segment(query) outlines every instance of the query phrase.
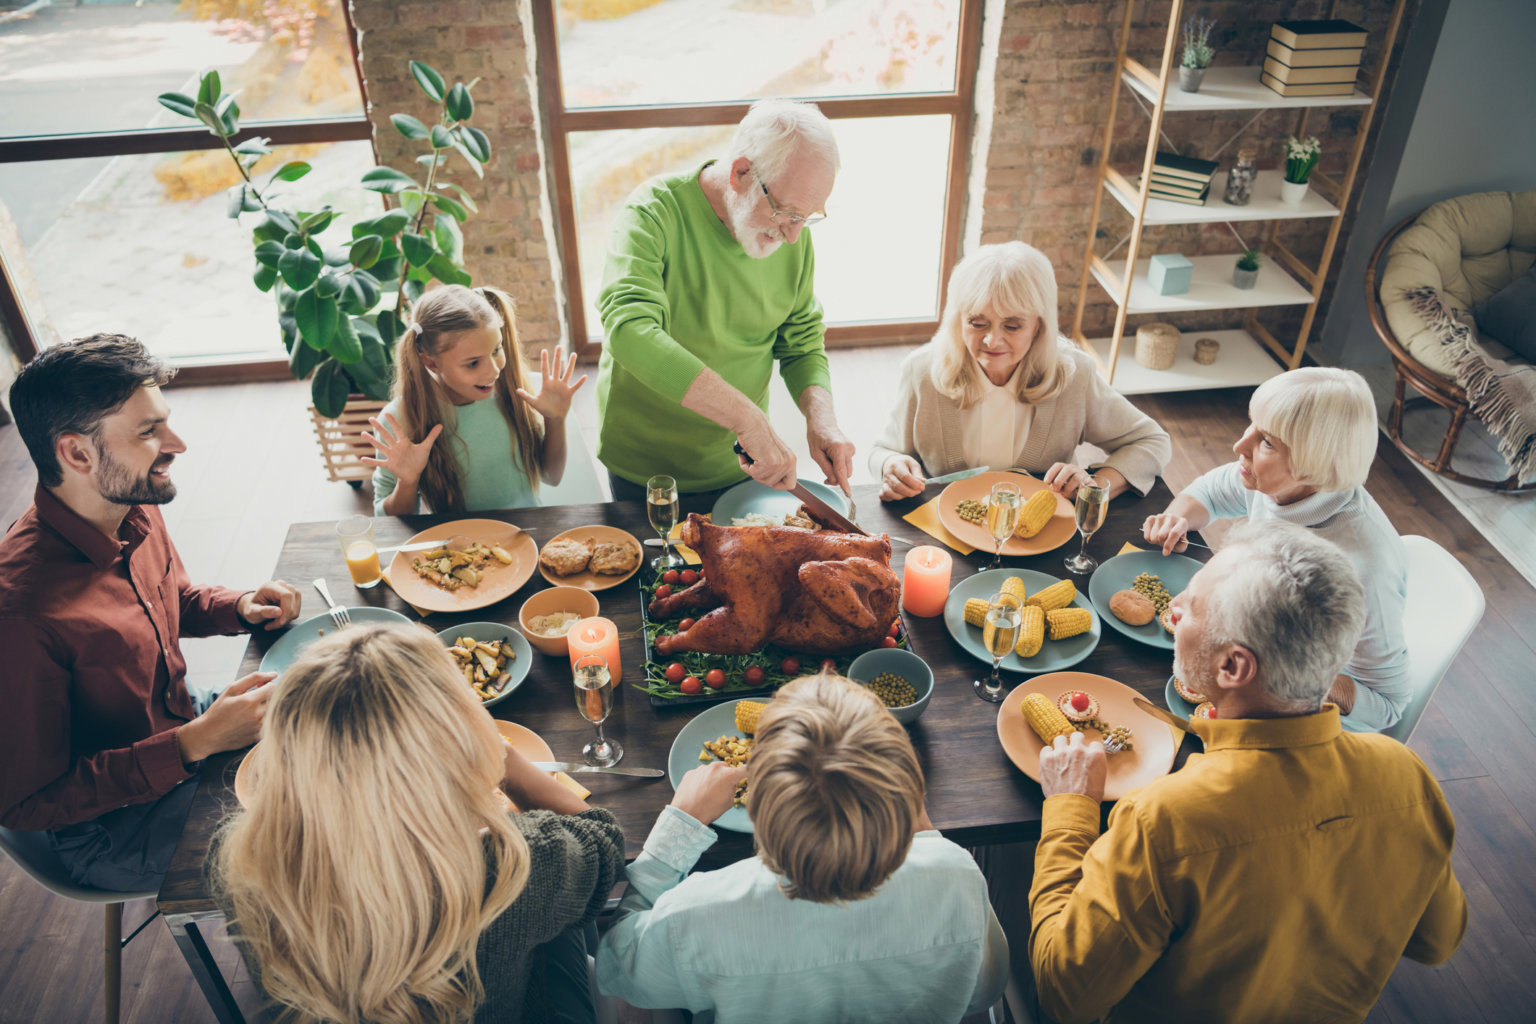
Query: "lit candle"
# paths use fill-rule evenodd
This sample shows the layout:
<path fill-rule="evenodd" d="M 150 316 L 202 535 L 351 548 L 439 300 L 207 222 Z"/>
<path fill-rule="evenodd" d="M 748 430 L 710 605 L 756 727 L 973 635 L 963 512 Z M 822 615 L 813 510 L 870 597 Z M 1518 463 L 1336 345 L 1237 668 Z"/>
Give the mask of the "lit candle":
<path fill-rule="evenodd" d="M 620 682 L 622 675 L 619 648 L 618 630 L 612 621 L 603 617 L 591 617 L 577 621 L 571 628 L 567 636 L 570 660 L 573 667 L 578 659 L 592 653 L 601 656 L 608 662 L 614 683 Z"/>
<path fill-rule="evenodd" d="M 907 553 L 904 564 L 902 604 L 908 612 L 921 617 L 933 617 L 942 614 L 949 592 L 952 564 L 952 558 L 948 553 L 935 546 L 916 546 Z"/>

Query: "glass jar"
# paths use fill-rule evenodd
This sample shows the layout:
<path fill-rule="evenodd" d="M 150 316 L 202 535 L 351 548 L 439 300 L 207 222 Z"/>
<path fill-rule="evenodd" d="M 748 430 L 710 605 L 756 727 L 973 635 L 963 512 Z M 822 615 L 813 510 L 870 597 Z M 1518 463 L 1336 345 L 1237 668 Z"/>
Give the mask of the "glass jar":
<path fill-rule="evenodd" d="M 1245 148 L 1238 151 L 1235 163 L 1229 171 L 1223 198 L 1224 202 L 1231 205 L 1246 205 L 1251 201 L 1253 183 L 1256 175 L 1255 162 L 1256 150 L 1252 148 Z"/>

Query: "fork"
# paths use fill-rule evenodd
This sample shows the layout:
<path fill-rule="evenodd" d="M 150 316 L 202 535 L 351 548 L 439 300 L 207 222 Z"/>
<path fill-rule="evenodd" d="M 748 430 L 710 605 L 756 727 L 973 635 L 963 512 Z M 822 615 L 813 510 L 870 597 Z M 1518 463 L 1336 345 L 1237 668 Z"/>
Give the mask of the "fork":
<path fill-rule="evenodd" d="M 311 582 L 328 605 L 327 611 L 334 626 L 339 630 L 351 624 L 350 616 L 346 609 L 338 605 L 330 594 L 323 578 L 317 578 Z"/>

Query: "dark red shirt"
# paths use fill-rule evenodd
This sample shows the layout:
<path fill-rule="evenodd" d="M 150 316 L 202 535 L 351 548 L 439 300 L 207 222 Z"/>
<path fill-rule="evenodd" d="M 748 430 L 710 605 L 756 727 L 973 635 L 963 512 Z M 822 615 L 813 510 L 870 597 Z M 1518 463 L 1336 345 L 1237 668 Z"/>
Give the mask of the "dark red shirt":
<path fill-rule="evenodd" d="M 191 774 L 180 757 L 176 729 L 194 716 L 178 637 L 232 634 L 246 630 L 235 609 L 241 590 L 191 585 L 156 506 L 133 506 L 113 541 L 43 488 L 37 488 L 33 504 L 0 542 L 0 826 L 30 830 L 58 829 L 127 805 L 154 801 Z"/>

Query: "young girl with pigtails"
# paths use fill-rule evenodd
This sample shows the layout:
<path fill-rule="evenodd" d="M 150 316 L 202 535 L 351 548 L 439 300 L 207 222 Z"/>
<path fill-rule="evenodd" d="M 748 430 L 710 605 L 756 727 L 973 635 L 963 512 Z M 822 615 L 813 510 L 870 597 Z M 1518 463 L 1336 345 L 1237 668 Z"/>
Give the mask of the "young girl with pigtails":
<path fill-rule="evenodd" d="M 587 381 L 585 375 L 572 382 L 577 357 L 541 351 L 542 388 L 537 396 L 529 393 L 511 297 L 496 288 L 447 285 L 428 292 L 418 302 L 397 347 L 394 397 L 377 418 L 369 419 L 373 432 L 364 434 L 378 452 L 362 462 L 376 467 L 373 477 L 375 515 L 404 515 L 429 510 L 439 513 L 538 506 L 540 482 L 559 483 L 567 458 L 565 423 L 574 393 Z"/>

